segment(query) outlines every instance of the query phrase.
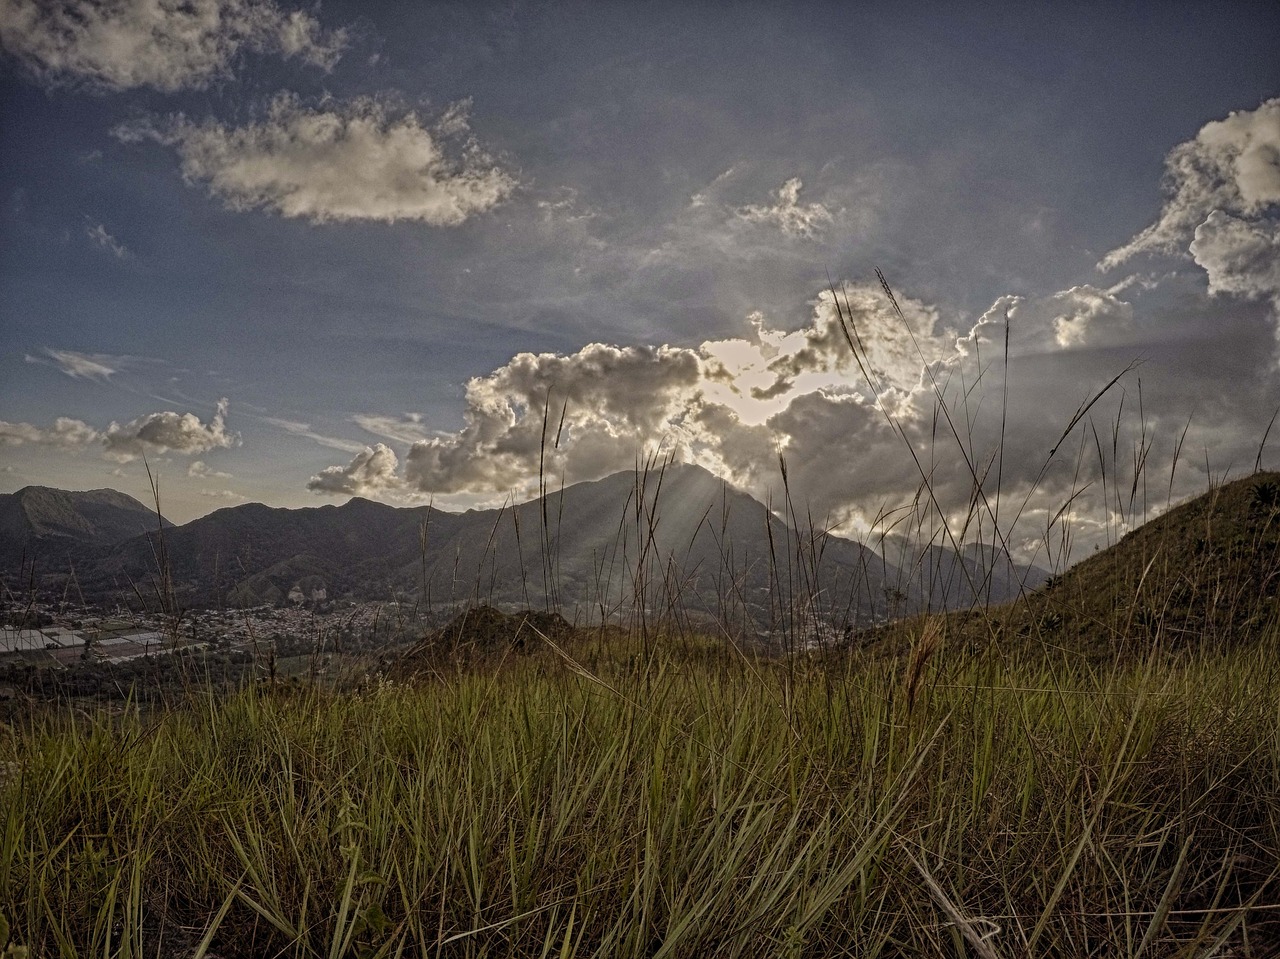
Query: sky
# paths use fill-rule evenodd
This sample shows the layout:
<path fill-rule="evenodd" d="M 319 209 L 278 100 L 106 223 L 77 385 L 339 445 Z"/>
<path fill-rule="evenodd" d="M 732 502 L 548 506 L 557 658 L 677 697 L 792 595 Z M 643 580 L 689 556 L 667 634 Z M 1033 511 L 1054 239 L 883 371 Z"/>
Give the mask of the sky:
<path fill-rule="evenodd" d="M 116 488 L 150 501 L 149 469 L 175 522 L 250 500 L 297 508 L 364 498 L 459 509 L 525 499 L 547 485 L 599 478 L 658 454 L 703 465 L 759 498 L 784 499 L 849 536 L 885 528 L 921 502 L 959 528 L 975 510 L 1026 557 L 1104 545 L 1172 501 L 1280 461 L 1280 429 L 1262 443 L 1280 396 L 1280 11 L 1266 2 L 1016 4 L 579 2 L 419 3 L 255 0 L 0 0 L 0 487 Z"/>

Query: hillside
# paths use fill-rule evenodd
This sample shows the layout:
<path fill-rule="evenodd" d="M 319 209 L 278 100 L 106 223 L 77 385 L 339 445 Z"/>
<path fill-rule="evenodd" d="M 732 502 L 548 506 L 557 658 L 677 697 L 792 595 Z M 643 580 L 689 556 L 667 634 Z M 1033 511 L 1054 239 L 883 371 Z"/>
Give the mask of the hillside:
<path fill-rule="evenodd" d="M 1115 654 L 1145 650 L 1157 643 L 1168 649 L 1239 644 L 1271 634 L 1280 618 L 1280 473 L 1263 472 L 1226 484 L 1171 509 L 1124 536 L 1118 543 L 1087 558 L 1021 599 L 983 615 L 955 614 L 947 619 L 951 644 L 972 645 L 996 641 L 1009 650 L 1028 644 L 1036 648 L 1108 658 Z M 878 637 L 875 631 L 860 636 L 860 642 L 872 642 Z"/>

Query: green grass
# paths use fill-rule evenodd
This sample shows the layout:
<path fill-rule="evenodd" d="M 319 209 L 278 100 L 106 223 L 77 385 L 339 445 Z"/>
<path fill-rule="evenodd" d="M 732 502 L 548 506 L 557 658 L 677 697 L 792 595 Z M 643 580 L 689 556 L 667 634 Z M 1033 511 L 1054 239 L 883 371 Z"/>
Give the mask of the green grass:
<path fill-rule="evenodd" d="M 0 911 L 35 956 L 1025 956 L 1175 956 L 1271 954 L 1280 942 L 1280 692 L 1273 639 L 1240 649 L 1157 657 L 1103 672 L 986 656 L 917 658 L 916 668 L 882 658 L 789 667 L 657 642 L 651 654 L 583 650 L 571 661 L 549 651 L 416 686 L 385 684 L 347 693 L 258 687 L 150 715 L 48 715 L 0 735 L 0 758 L 11 772 L 0 786 Z"/>

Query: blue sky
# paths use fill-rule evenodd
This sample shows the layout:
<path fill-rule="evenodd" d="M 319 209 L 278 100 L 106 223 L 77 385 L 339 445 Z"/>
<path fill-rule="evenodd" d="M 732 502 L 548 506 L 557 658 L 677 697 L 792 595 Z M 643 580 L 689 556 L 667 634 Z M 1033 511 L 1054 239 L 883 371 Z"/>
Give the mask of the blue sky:
<path fill-rule="evenodd" d="M 166 510 L 178 521 L 248 499 L 299 507 L 363 495 L 394 503 L 491 504 L 536 488 L 544 408 L 565 421 L 547 462 L 567 482 L 604 476 L 656 448 L 702 464 L 760 496 L 777 487 L 780 451 L 798 496 L 853 530 L 913 495 L 920 479 L 902 437 L 932 458 L 941 498 L 962 508 L 973 478 L 932 426 L 939 395 L 962 406 L 975 461 L 998 447 L 1005 387 L 1003 485 L 1046 519 L 1071 485 L 1121 474 L 1144 449 L 1151 486 L 1167 485 L 1179 434 L 1191 420 L 1173 487 L 1190 494 L 1224 473 L 1248 472 L 1280 395 L 1276 343 L 1280 289 L 1280 13 L 1270 3 L 990 4 L 381 3 L 131 0 L 0 0 L 0 486 L 147 489 L 143 457 L 160 476 Z M 1044 476 L 1040 466 L 1079 404 L 1133 361 L 1140 363 L 1092 412 L 1091 459 L 1069 444 Z M 867 347 L 874 383 L 864 380 L 834 322 L 828 280 L 841 289 Z M 1084 540 L 1106 537 L 1127 519 L 1112 498 L 1079 508 Z M 882 269 L 916 334 L 908 338 L 874 277 Z M 1008 370 L 1002 356 L 1005 313 L 1011 326 Z"/>

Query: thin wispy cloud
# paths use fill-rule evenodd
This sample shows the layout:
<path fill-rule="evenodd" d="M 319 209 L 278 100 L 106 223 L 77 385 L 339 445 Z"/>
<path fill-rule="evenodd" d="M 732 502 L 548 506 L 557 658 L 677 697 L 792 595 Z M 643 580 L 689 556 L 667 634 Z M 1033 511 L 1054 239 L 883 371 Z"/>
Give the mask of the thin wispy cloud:
<path fill-rule="evenodd" d="M 364 444 L 357 443 L 321 434 L 313 431 L 310 424 L 276 417 L 262 416 L 262 421 L 290 434 L 308 439 L 323 446 L 347 452 L 359 452 L 365 448 Z"/>
<path fill-rule="evenodd" d="M 126 259 L 130 257 L 131 253 L 128 248 L 109 232 L 102 223 L 90 226 L 86 225 L 85 234 L 94 245 L 119 259 Z"/>
<path fill-rule="evenodd" d="M 92 0 L 0 0 L 0 44 L 42 81 L 54 84 L 78 84 L 108 92 L 147 86 L 165 92 L 202 87 L 228 75 L 241 51 L 279 54 L 328 70 L 336 63 L 348 39 L 345 29 L 326 31 L 311 14 L 301 10 L 285 11 L 270 0 L 115 0 L 103 3 Z"/>
<path fill-rule="evenodd" d="M 90 379 L 104 382 L 129 366 L 133 358 L 126 356 L 116 356 L 108 354 L 91 354 L 59 349 L 43 348 L 44 357 L 39 357 L 28 354 L 24 358 L 27 363 L 52 365 L 61 372 L 74 379 Z"/>
<path fill-rule="evenodd" d="M 350 419 L 364 430 L 382 438 L 404 443 L 412 443 L 426 438 L 430 432 L 424 422 L 421 414 L 404 414 L 400 416 L 390 416 L 375 414 L 357 414 Z"/>
<path fill-rule="evenodd" d="M 152 140 L 176 149 L 184 177 L 191 184 L 202 184 L 229 209 L 240 211 L 263 209 L 316 223 L 368 220 L 388 223 L 412 221 L 438 227 L 453 227 L 500 204 L 515 189 L 517 181 L 470 137 L 465 105 L 456 105 L 430 128 L 412 111 L 397 111 L 375 96 L 342 101 L 327 100 L 313 108 L 291 93 L 280 93 L 270 103 L 265 118 L 237 128 L 211 119 L 197 124 L 180 115 L 162 121 L 140 120 L 117 126 L 114 136 L 125 142 Z"/>
<path fill-rule="evenodd" d="M 207 498 L 238 501 L 246 501 L 248 498 L 242 494 L 229 490 L 221 489 L 219 490 L 200 490 L 199 495 Z"/>

